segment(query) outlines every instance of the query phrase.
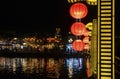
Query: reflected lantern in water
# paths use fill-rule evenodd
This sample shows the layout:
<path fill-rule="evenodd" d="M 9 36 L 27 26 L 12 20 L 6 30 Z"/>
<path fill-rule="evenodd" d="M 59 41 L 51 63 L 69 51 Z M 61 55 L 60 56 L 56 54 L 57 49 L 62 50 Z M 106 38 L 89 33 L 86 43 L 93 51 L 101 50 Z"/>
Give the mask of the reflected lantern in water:
<path fill-rule="evenodd" d="M 71 16 L 76 19 L 84 18 L 87 14 L 88 13 L 88 9 L 87 9 L 86 5 L 85 5 L 82 3 L 77 3 L 73 4 L 70 8 L 70 12 L 69 10 Z"/>
<path fill-rule="evenodd" d="M 72 34 L 76 35 L 77 36 L 83 35 L 83 34 L 86 29 L 84 24 L 80 22 L 76 22 L 72 24 L 71 29 Z"/>
<path fill-rule="evenodd" d="M 77 51 L 82 51 L 84 48 L 85 43 L 81 40 L 75 40 L 72 44 L 73 49 Z"/>

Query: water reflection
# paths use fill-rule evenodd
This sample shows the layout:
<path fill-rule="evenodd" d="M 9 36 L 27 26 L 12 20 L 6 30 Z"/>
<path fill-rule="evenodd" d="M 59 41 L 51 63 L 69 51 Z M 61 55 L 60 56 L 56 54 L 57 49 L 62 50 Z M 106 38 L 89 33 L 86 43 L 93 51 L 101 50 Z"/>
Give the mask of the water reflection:
<path fill-rule="evenodd" d="M 68 58 L 70 59 L 66 59 L 66 64 L 68 71 L 68 75 L 70 79 L 72 77 L 74 73 L 76 73 L 82 69 L 83 63 L 82 65 L 83 60 L 82 62 L 83 58 Z"/>
<path fill-rule="evenodd" d="M 87 78 L 87 75 L 90 76 L 90 63 L 89 59 L 88 59 L 84 61 L 84 59 L 82 58 L 10 58 L 0 57 L 0 74 L 9 74 L 11 73 L 15 75 L 21 74 L 23 75 L 24 73 L 24 77 L 23 78 L 27 76 L 28 74 L 29 76 L 29 77 L 33 75 L 37 77 L 33 79 L 39 79 L 43 78 L 48 79 L 48 78 L 61 79 L 77 79 L 74 77 L 82 77 L 79 79 L 84 79 L 84 77 Z M 84 62 L 86 61 L 86 63 Z M 87 67 L 84 67 L 85 66 Z"/>

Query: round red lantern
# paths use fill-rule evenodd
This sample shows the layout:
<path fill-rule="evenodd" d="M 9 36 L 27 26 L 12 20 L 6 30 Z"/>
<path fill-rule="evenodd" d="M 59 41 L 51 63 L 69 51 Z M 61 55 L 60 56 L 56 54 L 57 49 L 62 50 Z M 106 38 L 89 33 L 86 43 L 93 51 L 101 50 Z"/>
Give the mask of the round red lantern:
<path fill-rule="evenodd" d="M 85 5 L 82 3 L 76 3 L 71 6 L 69 11 L 71 16 L 76 19 L 84 18 L 87 14 L 88 13 L 88 9 L 87 9 L 86 5 Z"/>
<path fill-rule="evenodd" d="M 85 45 L 83 41 L 81 40 L 75 40 L 72 44 L 73 49 L 77 51 L 82 51 L 84 49 L 84 45 Z"/>
<path fill-rule="evenodd" d="M 71 33 L 77 36 L 83 35 L 83 34 L 86 29 L 84 24 L 80 22 L 76 22 L 72 24 L 71 29 Z"/>

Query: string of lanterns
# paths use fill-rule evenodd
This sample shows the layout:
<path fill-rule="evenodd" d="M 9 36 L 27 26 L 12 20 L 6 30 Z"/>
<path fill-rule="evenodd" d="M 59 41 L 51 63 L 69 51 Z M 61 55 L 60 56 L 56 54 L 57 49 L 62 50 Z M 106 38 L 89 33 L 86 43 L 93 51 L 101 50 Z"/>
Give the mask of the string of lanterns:
<path fill-rule="evenodd" d="M 82 3 L 73 3 L 75 4 L 71 4 L 73 5 L 71 6 L 69 11 L 71 16 L 76 19 L 79 19 L 78 22 L 75 22 L 72 24 L 70 29 L 72 34 L 80 38 L 77 38 L 79 39 L 74 40 L 72 44 L 72 48 L 76 51 L 83 51 L 84 49 L 89 50 L 90 47 L 89 42 L 89 31 L 85 28 L 85 24 L 81 22 L 81 19 L 86 17 L 88 13 L 88 10 L 86 5 Z M 82 38 L 81 40 L 81 36 L 84 36 L 83 40 Z"/>

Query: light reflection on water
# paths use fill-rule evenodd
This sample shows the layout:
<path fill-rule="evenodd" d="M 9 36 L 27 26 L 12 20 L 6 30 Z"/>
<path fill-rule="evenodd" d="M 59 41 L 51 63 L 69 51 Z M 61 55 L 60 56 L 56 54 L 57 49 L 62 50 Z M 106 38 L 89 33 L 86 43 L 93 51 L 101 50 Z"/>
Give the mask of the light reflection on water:
<path fill-rule="evenodd" d="M 33 73 L 38 75 L 39 77 L 38 79 L 40 79 L 40 77 L 44 77 L 43 76 L 47 78 L 65 79 L 69 79 L 74 77 L 74 75 L 78 73 L 82 73 L 83 74 L 78 74 L 80 75 L 84 74 L 82 72 L 83 72 L 83 68 L 88 68 L 84 70 L 89 77 L 90 73 L 90 62 L 88 58 L 85 64 L 87 65 L 84 65 L 84 59 L 82 58 L 10 58 L 0 57 L 0 73 L 4 74 L 5 73 L 12 73 L 17 74 L 21 73 L 26 74 L 33 74 Z M 87 67 L 84 67 L 85 66 Z"/>

